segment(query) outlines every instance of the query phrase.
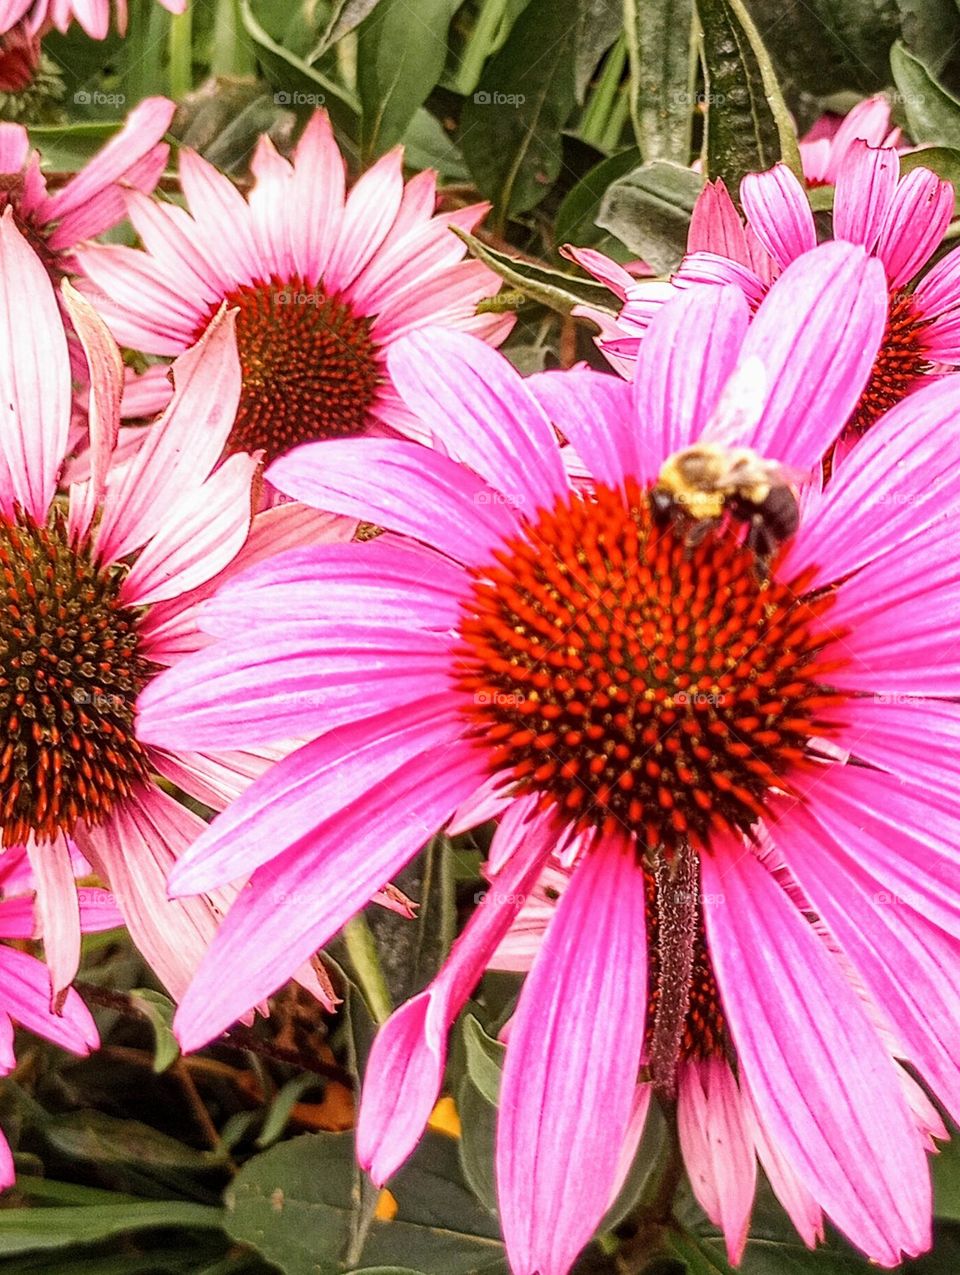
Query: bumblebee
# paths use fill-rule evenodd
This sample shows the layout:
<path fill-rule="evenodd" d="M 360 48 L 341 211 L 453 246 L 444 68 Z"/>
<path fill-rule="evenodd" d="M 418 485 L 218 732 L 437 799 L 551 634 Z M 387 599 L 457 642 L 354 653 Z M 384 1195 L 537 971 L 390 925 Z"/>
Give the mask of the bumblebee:
<path fill-rule="evenodd" d="M 800 522 L 796 485 L 798 477 L 779 464 L 765 459 L 751 449 L 743 447 L 727 448 L 715 443 L 703 442 L 676 452 L 664 463 L 651 493 L 651 504 L 658 521 L 687 526 L 687 544 L 696 544 L 727 515 L 747 525 L 746 543 L 754 552 L 760 572 L 764 574 L 778 546 L 795 533 Z"/>

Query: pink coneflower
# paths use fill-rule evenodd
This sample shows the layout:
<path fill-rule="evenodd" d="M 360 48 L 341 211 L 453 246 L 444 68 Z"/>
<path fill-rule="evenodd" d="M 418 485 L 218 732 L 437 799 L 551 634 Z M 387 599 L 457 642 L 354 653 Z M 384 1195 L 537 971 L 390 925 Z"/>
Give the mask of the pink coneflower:
<path fill-rule="evenodd" d="M 459 328 L 498 344 L 511 329 L 512 315 L 476 313 L 477 303 L 497 292 L 500 280 L 480 262 L 463 260 L 466 249 L 449 227 L 473 228 L 485 213 L 487 204 L 435 216 L 436 174 L 425 170 L 404 185 L 401 148 L 383 157 L 345 194 L 345 166 L 324 111 L 310 120 L 290 163 L 279 155 L 268 137 L 261 138 L 252 163 L 255 185 L 246 201 L 230 181 L 191 151 L 180 152 L 180 177 L 192 213 L 131 194 L 128 212 L 147 250 L 95 245 L 80 254 L 83 268 L 105 298 L 98 303 L 119 342 L 156 355 L 176 355 L 200 337 L 225 301 L 237 310 L 237 336 L 244 381 L 230 450 L 262 449 L 271 459 L 306 441 L 361 434 L 377 423 L 403 431 L 417 425 L 390 382 L 385 359 L 395 339 L 428 323 Z"/>
<path fill-rule="evenodd" d="M 0 34 L 0 93 L 21 93 L 31 85 L 40 62 L 41 50 L 40 37 L 29 29 L 25 23 L 21 22 Z"/>
<path fill-rule="evenodd" d="M 902 150 L 900 129 L 896 127 L 891 128 L 891 107 L 884 95 L 876 95 L 858 102 L 844 117 L 824 113 L 799 141 L 803 177 L 808 188 L 835 184 L 840 168 L 855 142 L 862 141 L 874 147 L 895 147 Z"/>
<path fill-rule="evenodd" d="M 116 10 L 117 28 L 121 35 L 125 33 L 127 24 L 127 0 L 115 0 L 115 5 L 111 6 L 111 0 L 0 0 L 0 32 L 4 32 L 23 20 L 31 31 L 40 32 L 52 26 L 63 32 L 67 31 L 72 21 L 76 21 L 90 38 L 105 39 L 109 33 L 112 7 Z M 173 14 L 182 14 L 186 9 L 188 0 L 159 0 L 163 7 Z"/>
<path fill-rule="evenodd" d="M 868 383 L 847 424 L 847 436 L 857 439 L 887 410 L 927 381 L 960 363 L 960 248 L 944 256 L 918 283 L 913 282 L 941 242 L 954 207 L 953 185 L 921 166 L 899 177 L 899 158 L 892 148 L 874 148 L 854 139 L 846 149 L 837 174 L 833 218 L 833 237 L 862 245 L 884 265 L 888 288 L 888 325 Z M 670 284 L 626 282 L 606 266 L 604 282 L 615 284 L 624 305 L 616 322 L 604 316 L 600 348 L 610 352 L 619 371 L 635 355 L 652 314 L 679 288 L 695 283 L 735 284 L 755 307 L 774 277 L 817 242 L 814 218 L 800 181 L 781 163 L 768 172 L 745 176 L 739 192 L 747 220 L 745 226 L 721 181 L 706 185 L 694 211 L 688 239 L 688 253 Z M 597 263 L 573 248 L 569 254 L 597 274 Z"/>
<path fill-rule="evenodd" d="M 56 289 L 63 278 L 75 275 L 78 269 L 74 251 L 80 241 L 110 229 L 126 217 L 124 191 L 129 188 L 152 192 L 163 170 L 170 148 L 162 140 L 174 114 L 175 103 L 159 97 L 146 99 L 131 111 L 123 128 L 76 175 L 52 193 L 48 191 L 39 153 L 31 147 L 27 129 L 16 123 L 0 123 L 0 213 L 9 208 L 16 224 L 47 270 Z M 76 372 L 82 371 L 82 355 L 75 351 Z"/>
<path fill-rule="evenodd" d="M 159 780 L 171 781 L 210 807 L 219 808 L 261 771 L 276 752 L 167 753 L 141 742 L 134 722 L 136 696 L 158 671 L 204 641 L 192 611 L 212 582 L 237 563 L 259 560 L 269 546 L 314 539 L 337 520 L 291 505 L 251 530 L 251 483 L 260 460 L 240 453 L 215 469 L 234 419 L 240 379 L 230 315 L 223 318 L 174 367 L 176 390 L 169 409 L 123 472 L 111 473 L 123 372 L 118 351 L 93 309 L 65 284 L 65 298 L 90 366 L 90 478 L 72 485 L 66 502 L 55 494 L 71 421 L 71 384 L 65 332 L 49 277 L 19 231 L 9 207 L 0 220 L 0 546 L 4 597 L 0 617 L 0 703 L 5 727 L 0 762 L 0 840 L 4 847 L 25 845 L 37 879 L 38 903 L 55 993 L 71 982 L 79 956 L 80 926 L 68 844 L 70 838 L 112 887 L 135 942 L 174 996 L 182 992 L 216 926 L 223 900 L 166 901 L 165 876 L 205 823 L 166 792 Z"/>
<path fill-rule="evenodd" d="M 72 988 L 66 991 L 56 1009 L 51 1006 L 49 973 L 44 963 L 33 956 L 4 942 L 0 946 L 0 1076 L 8 1075 L 16 1066 L 13 1022 L 78 1055 L 85 1056 L 99 1045 L 98 1032 L 86 1005 Z M 8 849 L 0 859 L 0 939 L 20 941 L 42 937 L 42 928 L 34 912 L 31 874 L 25 852 Z M 83 932 L 93 932 L 111 928 L 122 922 L 105 891 L 85 890 L 79 907 Z M 10 1186 L 15 1182 L 14 1164 L 8 1143 L 0 1131 L 0 1190 Z"/>
<path fill-rule="evenodd" d="M 934 385 L 900 405 L 861 443 L 853 476 L 805 499 L 801 529 L 766 573 L 730 520 L 695 529 L 660 514 L 651 493 L 666 458 L 704 437 L 810 471 L 855 405 L 883 334 L 887 298 L 882 266 L 854 245 L 826 244 L 788 266 L 752 319 L 740 289 L 689 289 L 652 322 L 632 384 L 586 372 L 557 373 L 535 396 L 502 356 L 463 335 L 430 329 L 397 346 L 390 369 L 407 403 L 437 435 L 436 450 L 395 439 L 332 441 L 303 448 L 272 465 L 269 477 L 285 494 L 389 529 L 370 544 L 293 551 L 261 566 L 215 596 L 202 621 L 220 640 L 155 680 L 140 698 L 142 738 L 170 747 L 242 746 L 299 730 L 316 737 L 242 794 L 179 863 L 170 880 L 178 895 L 251 875 L 181 1005 L 175 1026 L 185 1049 L 200 1047 L 282 983 L 294 963 L 326 942 L 456 809 L 503 810 L 491 858 L 492 886 L 431 987 L 399 1008 L 380 1033 L 370 1060 L 358 1129 L 360 1159 L 382 1183 L 414 1148 L 442 1084 L 448 1030 L 547 861 L 558 852 L 575 870 L 515 1008 L 503 1076 L 497 1151 L 500 1216 L 514 1275 L 564 1275 L 604 1214 L 634 1138 L 641 1069 L 669 1094 L 685 1048 L 728 1063 L 793 1183 L 868 1255 L 889 1266 L 929 1244 L 930 1192 L 925 1146 L 875 1015 L 952 1111 L 960 1113 L 960 1072 L 950 1046 L 960 918 L 956 855 L 960 815 L 948 796 L 957 775 L 956 539 L 945 531 L 960 494 L 960 444 L 952 386 Z M 553 427 L 561 430 L 593 475 L 593 494 L 570 482 Z M 648 870 L 657 874 L 662 942 L 647 960 Z M 670 992 L 649 1022 L 650 970 L 668 966 Z M 802 907 L 769 865 L 782 859 L 807 898 Z M 806 901 L 843 950 L 843 962 L 808 919 Z M 847 964 L 876 1004 L 866 1010 Z M 571 1163 L 578 1168 L 575 1208 L 567 1185 Z"/>

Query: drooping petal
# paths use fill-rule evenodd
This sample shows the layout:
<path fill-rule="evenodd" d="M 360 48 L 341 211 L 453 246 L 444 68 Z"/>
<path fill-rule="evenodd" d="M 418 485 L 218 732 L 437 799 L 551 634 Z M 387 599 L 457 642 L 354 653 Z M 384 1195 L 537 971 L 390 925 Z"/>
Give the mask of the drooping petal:
<path fill-rule="evenodd" d="M 80 1056 L 84 1056 L 100 1044 L 97 1029 L 87 1007 L 75 990 L 69 989 L 58 1012 L 54 1012 L 50 1003 L 50 979 L 46 966 L 32 956 L 4 945 L 0 947 L 0 981 L 3 1010 L 28 1030 Z"/>
<path fill-rule="evenodd" d="M 631 1122 L 644 1031 L 647 984 L 644 877 L 631 846 L 611 840 L 593 848 L 583 860 L 561 900 L 535 965 L 526 979 L 512 1024 L 502 1083 L 496 1147 L 496 1165 L 501 1223 L 513 1275 L 566 1275 L 607 1209 L 618 1174 L 620 1153 Z M 570 1165 L 577 1165 L 578 1185 L 576 1207 L 572 1207 L 568 1189 Z"/>
<path fill-rule="evenodd" d="M 28 842 L 27 849 L 36 884 L 35 907 L 51 981 L 51 1001 L 55 1004 L 61 992 L 73 981 L 79 965 L 81 948 L 81 925 L 76 883 L 68 845 L 62 834 L 55 842 L 39 844 L 32 839 Z"/>
<path fill-rule="evenodd" d="M 724 1233 L 728 1258 L 732 1265 L 739 1265 L 745 1248 L 756 1185 L 756 1157 L 739 1087 L 727 1061 L 721 1058 L 689 1059 L 679 1067 L 677 1120 L 681 1151 L 693 1191 L 707 1215 Z"/>
<path fill-rule="evenodd" d="M 184 1050 L 200 1048 L 250 1008 L 275 992 L 304 960 L 325 944 L 420 848 L 483 777 L 483 756 L 470 746 L 444 747 L 417 756 L 363 801 L 356 802 L 320 828 L 319 833 L 287 847 L 276 859 L 256 872 L 231 909 L 179 1009 L 173 1026 Z"/>
<path fill-rule="evenodd" d="M 708 946 L 741 1069 L 747 1075 L 758 1114 L 804 1185 L 848 1238 L 876 1261 L 895 1266 L 903 1254 L 914 1255 L 929 1246 L 931 1206 L 929 1174 L 921 1141 L 901 1089 L 894 1064 L 834 957 L 776 880 L 751 851 L 732 841 L 701 857 L 702 883 Z"/>
<path fill-rule="evenodd" d="M 398 1169 L 415 1147 L 438 1097 L 443 1079 L 449 1030 L 533 886 L 558 834 L 551 821 L 543 818 L 531 827 L 529 836 L 490 887 L 485 898 L 454 945 L 441 971 L 428 988 L 396 1011 L 379 1032 L 368 1061 L 357 1130 L 357 1157 L 376 1184 L 382 1184 Z"/>

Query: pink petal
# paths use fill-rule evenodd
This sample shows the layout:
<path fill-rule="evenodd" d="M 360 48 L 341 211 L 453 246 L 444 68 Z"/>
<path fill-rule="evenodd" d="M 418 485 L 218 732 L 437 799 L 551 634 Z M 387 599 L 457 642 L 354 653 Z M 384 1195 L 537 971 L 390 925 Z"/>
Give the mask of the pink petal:
<path fill-rule="evenodd" d="M 906 696 L 881 696 L 876 698 L 858 697 L 850 706 L 847 723 L 831 735 L 837 743 L 871 765 L 888 771 L 904 781 L 929 785 L 937 792 L 960 792 L 960 704 Z"/>
<path fill-rule="evenodd" d="M 14 499 L 38 522 L 43 524 L 56 489 L 57 478 L 66 450 L 70 416 L 70 367 L 63 323 L 50 280 L 40 261 L 17 228 L 10 205 L 0 218 L 0 471 L 0 508 L 8 509 Z M 25 307 L 30 321 L 24 321 Z"/>
<path fill-rule="evenodd" d="M 220 884 L 245 877 L 294 842 L 317 833 L 321 826 L 364 797 L 423 752 L 456 742 L 465 727 L 445 699 L 430 698 L 324 734 L 284 758 L 228 806 L 179 861 L 169 878 L 171 896 L 202 892 Z"/>
<path fill-rule="evenodd" d="M 357 1130 L 357 1158 L 376 1184 L 381 1185 L 400 1167 L 418 1143 L 440 1091 L 445 1067 L 448 1032 L 535 882 L 558 834 L 551 821 L 542 818 L 494 884 L 451 950 L 439 975 L 429 987 L 395 1012 L 379 1032 L 368 1061 Z"/>
<path fill-rule="evenodd" d="M 743 223 L 722 180 L 706 183 L 694 206 L 688 233 L 687 253 L 707 252 L 730 259 L 745 266 L 751 266 L 744 230 Z"/>
<path fill-rule="evenodd" d="M 286 848 L 273 862 L 258 870 L 232 907 L 178 1011 L 173 1027 L 185 1051 L 198 1048 L 223 1031 L 239 1016 L 275 992 L 303 961 L 323 945 L 415 854 L 482 777 L 481 755 L 470 747 L 443 747 L 426 752 L 411 761 L 364 801 L 355 803 L 321 828 L 317 837 L 308 837 Z"/>
<path fill-rule="evenodd" d="M 960 1070 L 955 1051 L 956 1010 L 960 994 L 960 941 L 941 933 L 918 915 L 876 889 L 876 881 L 858 863 L 856 845 L 849 846 L 824 836 L 824 830 L 800 804 L 783 813 L 775 835 L 791 872 L 861 979 L 869 995 L 887 1018 L 900 1046 L 952 1114 L 960 1113 Z"/>
<path fill-rule="evenodd" d="M 326 279 L 331 289 L 346 290 L 380 248 L 399 211 L 403 194 L 402 149 L 395 148 L 380 159 L 359 178 L 347 196 L 338 239 L 331 252 L 326 271 Z"/>
<path fill-rule="evenodd" d="M 567 371 L 551 371 L 527 377 L 525 384 L 544 409 L 554 427 L 569 440 L 585 463 L 592 477 L 610 486 L 621 486 L 625 476 L 642 473 L 642 441 L 634 413 L 630 388 L 621 378 L 587 369 L 574 369 Z"/>
<path fill-rule="evenodd" d="M 780 162 L 767 172 L 746 174 L 741 185 L 741 200 L 750 225 L 766 250 L 782 269 L 800 255 L 816 246 L 816 230 L 813 215 L 803 187 L 788 167 Z"/>
<path fill-rule="evenodd" d="M 464 466 L 436 452 L 403 440 L 370 438 L 357 440 L 335 440 L 305 445 L 272 463 L 265 477 L 286 495 L 314 507 L 376 523 L 431 545 L 458 563 L 488 562 L 492 551 L 519 531 L 519 523 L 507 499 Z"/>
<path fill-rule="evenodd" d="M 565 243 L 560 249 L 560 254 L 579 265 L 585 271 L 604 284 L 622 301 L 626 300 L 627 290 L 635 283 L 635 279 L 619 264 L 596 250 L 588 248 L 581 248 Z"/>
<path fill-rule="evenodd" d="M 754 1146 L 738 1084 L 727 1061 L 721 1057 L 700 1060 L 690 1059 L 680 1067 L 677 1116 L 680 1145 L 692 1189 L 707 1215 L 724 1233 L 728 1259 L 734 1267 L 740 1263 L 746 1243 L 756 1184 L 756 1161 Z"/>
<path fill-rule="evenodd" d="M 672 287 L 677 288 L 700 284 L 707 284 L 716 286 L 731 285 L 739 288 L 753 309 L 760 304 L 767 291 L 767 284 L 753 268 L 711 253 L 701 251 L 687 255 L 672 278 Z M 636 308 L 637 297 L 633 295 L 621 315 L 621 320 L 628 318 L 639 320 L 640 314 Z M 643 299 L 648 299 L 655 285 L 647 285 Z"/>
<path fill-rule="evenodd" d="M 885 266 L 891 287 L 898 288 L 909 282 L 939 246 L 953 213 L 954 203 L 953 186 L 926 168 L 919 167 L 909 172 L 900 182 L 879 234 L 875 252 Z"/>
<path fill-rule="evenodd" d="M 68 990 L 59 1011 L 55 1013 L 50 1006 L 50 976 L 44 964 L 26 953 L 0 945 L 0 1002 L 7 1013 L 26 1029 L 80 1056 L 85 1056 L 100 1045 L 97 1029 L 85 1004 L 73 989 Z"/>
<path fill-rule="evenodd" d="M 512 1024 L 502 1082 L 496 1151 L 496 1166 L 501 1223 L 513 1275 L 565 1275 L 607 1211 L 618 1176 L 620 1152 L 630 1129 L 644 1031 L 647 988 L 645 887 L 632 845 L 606 841 L 586 855 L 561 900 L 534 967 L 526 979 Z M 568 1189 L 571 1164 L 577 1166 L 576 1207 L 572 1207 Z"/>
<path fill-rule="evenodd" d="M 683 293 L 664 307 L 652 322 L 640 349 L 633 385 L 638 437 L 636 446 L 642 450 L 642 469 L 636 476 L 647 481 L 655 478 L 663 462 L 673 453 L 698 439 L 718 400 L 721 391 L 736 364 L 747 329 L 749 316 L 748 305 L 738 289 L 726 287 L 721 289 L 695 288 Z"/>
<path fill-rule="evenodd" d="M 704 909 L 708 945 L 741 1069 L 748 1078 L 758 1115 L 803 1183 L 847 1237 L 873 1259 L 889 1266 L 930 1246 L 931 1192 L 925 1156 L 893 1064 L 834 957 L 768 870 L 749 851 L 732 842 L 701 858 L 703 896 L 714 901 Z"/>
<path fill-rule="evenodd" d="M 109 822 L 98 828 L 77 827 L 77 842 L 100 874 L 108 880 L 132 939 L 154 972 L 176 1000 L 182 996 L 216 930 L 219 914 L 207 898 L 171 901 L 167 897 L 166 880 L 177 859 L 207 827 L 201 819 L 157 787 L 143 786 L 117 808 Z"/>
<path fill-rule="evenodd" d="M 241 376 L 236 347 L 234 314 L 223 313 L 209 325 L 201 340 L 174 363 L 175 394 L 163 417 L 146 434 L 144 442 L 116 485 L 108 489 L 97 534 L 97 550 L 102 561 L 114 561 L 143 546 L 163 524 L 171 505 L 189 488 L 196 489 L 216 465 L 233 424 L 240 393 Z"/>
<path fill-rule="evenodd" d="M 298 142 L 294 157 L 291 196 L 295 208 L 310 208 L 310 214 L 297 229 L 292 248 L 297 270 L 301 276 L 312 284 L 323 275 L 338 237 L 344 208 L 345 186 L 345 166 L 326 111 L 316 111 L 310 118 Z"/>
<path fill-rule="evenodd" d="M 766 403 L 753 437 L 742 441 L 768 458 L 805 470 L 814 468 L 848 419 L 868 379 L 887 321 L 887 289 L 882 267 L 857 247 L 840 243 L 826 243 L 793 262 L 774 283 L 747 332 L 741 351 L 742 361 L 757 357 L 764 367 L 767 384 Z"/>
<path fill-rule="evenodd" d="M 758 1116 L 746 1081 L 748 1077 L 741 1077 L 741 1100 L 744 1116 L 759 1159 L 772 1189 L 807 1246 L 811 1248 L 824 1238 L 824 1226 L 822 1210 L 799 1179 L 788 1161 L 770 1138 L 765 1124 Z"/>
<path fill-rule="evenodd" d="M 511 364 L 481 341 L 447 329 L 427 328 L 410 335 L 389 349 L 388 370 L 405 402 L 422 419 L 453 457 L 470 467 L 532 520 L 538 508 L 552 508 L 557 497 L 568 490 L 556 436 L 546 415 Z"/>
<path fill-rule="evenodd" d="M 838 170 L 833 213 L 834 238 L 861 245 L 869 251 L 873 250 L 892 205 L 899 175 L 899 159 L 894 148 L 872 148 L 865 141 L 855 140 Z"/>
<path fill-rule="evenodd" d="M 73 980 L 79 967 L 81 947 L 81 925 L 76 883 L 69 848 L 63 836 L 53 843 L 38 844 L 31 839 L 27 847 L 36 887 L 35 905 L 39 931 L 44 941 L 44 952 L 50 972 L 51 988 L 51 1002 L 55 1004 L 60 994 Z"/>

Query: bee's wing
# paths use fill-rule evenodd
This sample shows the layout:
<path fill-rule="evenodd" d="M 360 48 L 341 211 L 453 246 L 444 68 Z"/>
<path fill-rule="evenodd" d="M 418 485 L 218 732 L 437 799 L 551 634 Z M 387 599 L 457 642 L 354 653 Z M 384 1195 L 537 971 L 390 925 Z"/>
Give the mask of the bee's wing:
<path fill-rule="evenodd" d="M 715 443 L 728 447 L 742 446 L 751 437 L 765 406 L 768 389 L 768 377 L 762 361 L 755 356 L 745 360 L 736 370 L 726 384 L 702 435 L 702 441 Z"/>

